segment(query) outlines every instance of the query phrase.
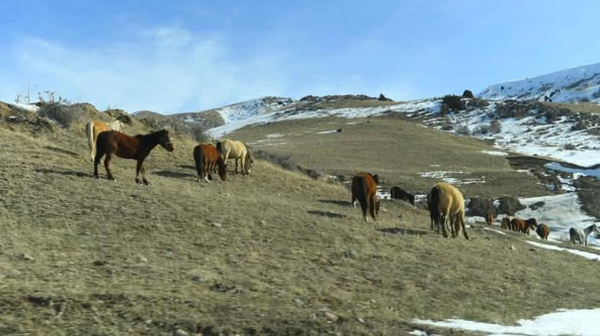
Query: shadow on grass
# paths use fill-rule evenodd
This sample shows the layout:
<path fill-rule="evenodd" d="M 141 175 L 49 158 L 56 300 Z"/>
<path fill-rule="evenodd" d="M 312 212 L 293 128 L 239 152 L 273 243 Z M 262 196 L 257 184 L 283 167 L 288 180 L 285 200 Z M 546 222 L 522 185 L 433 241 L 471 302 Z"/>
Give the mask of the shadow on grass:
<path fill-rule="evenodd" d="M 196 167 L 191 165 L 178 165 L 177 167 L 185 169 L 190 169 L 195 171 L 196 169 Z"/>
<path fill-rule="evenodd" d="M 49 174 L 53 174 L 65 176 L 86 177 L 93 177 L 93 173 L 87 173 L 79 171 L 64 170 L 58 169 L 52 169 L 38 168 L 34 170 L 40 173 Z"/>
<path fill-rule="evenodd" d="M 43 148 L 59 153 L 69 155 L 75 157 L 79 157 L 80 155 L 80 154 L 67 150 L 60 148 L 52 146 L 46 146 Z"/>
<path fill-rule="evenodd" d="M 332 204 L 342 206 L 350 206 L 352 205 L 349 201 L 337 200 L 324 199 L 320 199 L 317 201 L 324 203 Z"/>
<path fill-rule="evenodd" d="M 388 228 L 376 229 L 378 230 L 387 233 L 393 234 L 414 235 L 418 235 L 420 236 L 429 234 L 429 231 L 425 230 L 417 229 L 403 228 L 399 227 L 395 227 L 393 228 Z"/>
<path fill-rule="evenodd" d="M 194 178 L 197 176 L 196 175 L 185 173 L 170 171 L 163 170 L 161 171 L 152 172 L 152 174 L 162 176 L 164 177 L 175 178 L 185 179 L 190 178 Z"/>
<path fill-rule="evenodd" d="M 317 210 L 309 210 L 308 213 L 311 214 L 327 217 L 332 218 L 346 218 L 347 216 L 345 215 L 333 212 Z"/>

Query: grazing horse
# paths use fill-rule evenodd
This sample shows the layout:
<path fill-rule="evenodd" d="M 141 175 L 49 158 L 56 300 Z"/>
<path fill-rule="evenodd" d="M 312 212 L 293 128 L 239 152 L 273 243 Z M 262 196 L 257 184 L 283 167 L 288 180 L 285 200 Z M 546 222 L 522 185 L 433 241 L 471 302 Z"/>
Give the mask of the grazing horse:
<path fill-rule="evenodd" d="M 235 159 L 235 173 L 238 174 L 238 160 L 240 160 L 240 167 L 243 175 L 249 175 L 251 171 L 252 167 L 253 160 L 249 151 L 247 147 L 243 142 L 226 139 L 217 142 L 216 147 L 222 158 L 224 163 L 226 163 L 228 159 Z"/>
<path fill-rule="evenodd" d="M 510 230 L 511 228 L 511 218 L 509 217 L 503 217 L 501 223 L 501 228 L 503 229 Z"/>
<path fill-rule="evenodd" d="M 88 143 L 90 151 L 90 157 L 93 162 L 96 150 L 96 144 L 97 138 L 100 133 L 105 131 L 112 130 L 123 132 L 123 123 L 119 120 L 115 120 L 111 122 L 107 123 L 97 120 L 93 120 L 86 124 L 86 134 L 88 139 Z"/>
<path fill-rule="evenodd" d="M 117 131 L 106 131 L 99 134 L 96 145 L 96 155 L 94 161 L 94 176 L 98 179 L 98 165 L 105 154 L 104 164 L 107 174 L 109 180 L 115 180 L 110 170 L 110 163 L 113 154 L 121 158 L 137 160 L 135 183 L 140 183 L 138 176 L 141 170 L 142 176 L 142 180 L 145 185 L 150 184 L 145 177 L 145 168 L 143 164 L 144 160 L 150 153 L 153 148 L 159 145 L 171 152 L 175 149 L 172 144 L 167 130 L 162 130 L 144 135 L 129 136 Z"/>
<path fill-rule="evenodd" d="M 513 218 L 511 221 L 511 225 L 514 231 L 521 232 L 519 233 L 529 234 L 530 230 L 531 229 L 535 230 L 538 226 L 537 222 L 535 218 L 530 218 L 526 220 L 521 219 L 517 218 Z"/>
<path fill-rule="evenodd" d="M 491 211 L 489 211 L 486 216 L 485 218 L 488 226 L 492 226 L 493 223 L 495 219 L 495 214 Z"/>
<path fill-rule="evenodd" d="M 359 173 L 353 177 L 351 190 L 352 192 L 352 197 L 351 202 L 354 206 L 357 199 L 360 204 L 364 220 L 368 222 L 367 213 L 368 212 L 375 222 L 378 218 L 379 202 L 376 195 L 377 189 L 377 185 L 379 182 L 378 175 L 373 175 L 369 173 Z"/>
<path fill-rule="evenodd" d="M 216 147 L 211 144 L 199 144 L 193 148 L 193 155 L 199 180 L 203 179 L 207 182 L 213 178 L 211 174 L 215 169 L 218 165 L 218 172 L 222 181 L 226 181 L 227 175 L 226 166 Z"/>
<path fill-rule="evenodd" d="M 427 195 L 427 201 L 428 209 L 430 214 L 431 226 L 431 230 L 439 232 L 440 228 L 440 219 L 439 204 L 438 206 L 439 200 L 439 189 L 433 188 Z"/>
<path fill-rule="evenodd" d="M 600 231 L 595 223 L 582 230 L 582 229 L 577 228 L 570 228 L 569 233 L 571 242 L 574 244 L 578 242 L 583 245 L 588 246 L 587 241 L 588 237 L 592 232 L 596 233 L 596 235 L 600 234 Z"/>
<path fill-rule="evenodd" d="M 401 188 L 397 186 L 393 187 L 392 187 L 390 191 L 390 195 L 391 199 L 395 199 L 402 200 L 408 202 L 414 206 L 415 204 L 415 197 L 413 194 L 409 193 Z"/>
<path fill-rule="evenodd" d="M 453 238 L 456 238 L 462 228 L 465 239 L 469 239 L 464 220 L 465 214 L 464 198 L 461 192 L 456 187 L 444 182 L 439 182 L 430 190 L 432 204 L 437 204 L 437 210 L 434 209 L 440 218 L 440 222 L 442 227 L 444 237 L 448 237 L 448 231 L 446 223 L 448 220 L 451 227 L 454 226 L 452 229 L 452 234 Z"/>
<path fill-rule="evenodd" d="M 550 231 L 549 227 L 546 224 L 542 223 L 537 226 L 536 232 L 540 238 L 544 240 L 548 240 L 548 238 Z"/>

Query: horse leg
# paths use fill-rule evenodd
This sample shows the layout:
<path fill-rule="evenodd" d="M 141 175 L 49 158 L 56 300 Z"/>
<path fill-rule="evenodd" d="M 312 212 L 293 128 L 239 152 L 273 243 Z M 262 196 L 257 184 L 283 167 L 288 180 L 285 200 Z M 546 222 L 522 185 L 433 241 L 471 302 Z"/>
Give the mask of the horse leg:
<path fill-rule="evenodd" d="M 238 174 L 238 158 L 236 158 L 235 161 L 235 174 Z"/>
<path fill-rule="evenodd" d="M 149 181 L 146 179 L 145 174 L 145 167 L 142 160 L 141 168 L 142 180 L 144 184 L 145 185 L 149 185 Z"/>
<path fill-rule="evenodd" d="M 98 170 L 98 165 L 100 164 L 102 157 L 105 154 L 99 151 L 98 151 L 94 159 L 94 177 L 97 179 L 99 179 Z"/>
<path fill-rule="evenodd" d="M 457 221 L 459 221 L 463 231 L 463 234 L 466 240 L 470 240 L 470 239 L 467 232 L 465 223 L 464 218 L 465 217 L 464 210 L 457 214 Z"/>
<path fill-rule="evenodd" d="M 448 237 L 448 232 L 446 224 L 447 219 L 448 219 L 446 214 L 441 214 L 440 221 L 441 223 L 443 236 L 446 238 Z"/>
<path fill-rule="evenodd" d="M 370 214 L 374 221 L 377 221 L 378 217 L 377 219 L 376 209 L 377 205 L 376 200 L 376 196 L 372 196 L 370 200 L 370 205 L 369 210 Z"/>
<path fill-rule="evenodd" d="M 110 162 L 112 158 L 112 153 L 108 151 L 107 150 L 106 156 L 104 162 L 105 169 L 107 173 L 107 176 L 109 180 L 115 180 L 110 170 Z"/>
<path fill-rule="evenodd" d="M 144 185 L 148 185 L 149 183 L 145 176 L 145 168 L 143 164 L 143 160 L 138 159 L 137 161 L 136 170 L 136 176 L 135 181 L 138 185 L 139 184 L 143 183 Z M 140 171 L 142 175 L 142 182 L 140 182 L 139 177 Z"/>
<path fill-rule="evenodd" d="M 141 180 L 140 182 L 139 177 L 140 172 L 142 169 L 143 161 L 141 160 L 137 160 L 136 171 L 136 175 L 135 180 L 136 184 L 141 184 Z"/>

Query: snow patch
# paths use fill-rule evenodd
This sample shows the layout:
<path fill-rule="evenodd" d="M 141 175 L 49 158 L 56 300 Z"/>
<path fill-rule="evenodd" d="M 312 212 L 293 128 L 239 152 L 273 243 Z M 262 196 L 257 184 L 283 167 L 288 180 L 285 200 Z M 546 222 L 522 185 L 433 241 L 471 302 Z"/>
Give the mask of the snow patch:
<path fill-rule="evenodd" d="M 449 319 L 445 321 L 438 321 L 415 319 L 412 322 L 416 324 L 428 325 L 447 328 L 454 328 L 473 331 L 489 333 L 491 335 L 524 335 L 547 336 L 572 335 L 589 336 L 598 336 L 598 322 L 600 319 L 600 309 L 588 309 L 586 310 L 559 310 L 553 313 L 542 315 L 532 320 L 521 319 L 517 321 L 518 326 L 507 326 L 496 324 L 477 322 L 459 319 Z"/>

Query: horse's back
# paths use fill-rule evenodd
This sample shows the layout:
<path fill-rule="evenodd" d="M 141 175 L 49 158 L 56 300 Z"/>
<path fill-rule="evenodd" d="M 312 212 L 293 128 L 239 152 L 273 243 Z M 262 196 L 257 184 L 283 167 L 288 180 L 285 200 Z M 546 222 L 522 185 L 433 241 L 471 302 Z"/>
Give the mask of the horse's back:
<path fill-rule="evenodd" d="M 449 211 L 449 213 L 453 213 L 464 212 L 464 198 L 461 192 L 457 188 L 450 184 L 445 182 L 440 182 L 436 184 L 436 186 L 439 192 L 439 201 L 438 205 L 441 212 Z"/>
<path fill-rule="evenodd" d="M 221 139 L 217 144 L 217 148 L 219 152 L 223 155 L 225 153 L 230 153 L 229 158 L 240 158 L 247 155 L 247 149 L 244 143 L 240 141 L 228 139 Z"/>

